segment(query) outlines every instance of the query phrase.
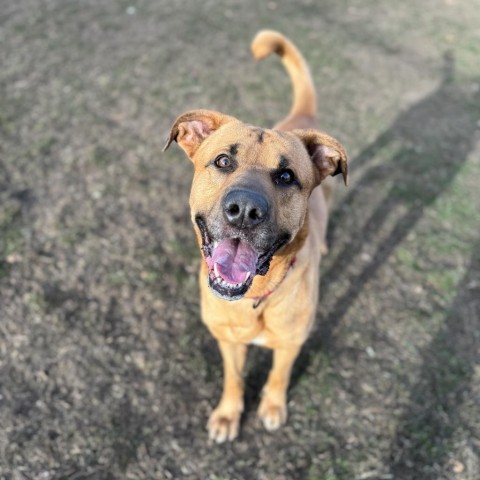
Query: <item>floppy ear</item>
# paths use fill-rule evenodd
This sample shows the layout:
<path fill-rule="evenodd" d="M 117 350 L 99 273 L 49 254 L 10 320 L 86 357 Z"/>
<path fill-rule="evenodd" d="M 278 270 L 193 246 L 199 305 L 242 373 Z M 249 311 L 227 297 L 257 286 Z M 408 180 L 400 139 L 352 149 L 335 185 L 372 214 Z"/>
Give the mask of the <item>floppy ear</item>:
<path fill-rule="evenodd" d="M 318 175 L 319 183 L 330 175 L 334 176 L 341 173 L 345 184 L 348 185 L 348 174 L 347 155 L 341 144 L 332 137 L 322 132 L 314 130 L 293 130 L 292 133 L 299 137 L 304 144 L 316 168 Z"/>
<path fill-rule="evenodd" d="M 165 151 L 169 146 L 175 140 L 191 159 L 194 154 L 204 139 L 223 125 L 236 119 L 218 112 L 206 110 L 194 110 L 186 113 L 177 118 L 171 129 L 169 137 L 163 151 Z"/>

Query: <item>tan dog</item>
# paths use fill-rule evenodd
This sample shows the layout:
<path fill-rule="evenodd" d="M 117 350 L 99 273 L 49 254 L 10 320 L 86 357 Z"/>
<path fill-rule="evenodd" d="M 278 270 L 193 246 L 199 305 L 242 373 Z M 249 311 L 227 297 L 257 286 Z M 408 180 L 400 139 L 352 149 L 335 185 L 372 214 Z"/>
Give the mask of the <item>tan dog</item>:
<path fill-rule="evenodd" d="M 341 145 L 327 134 L 315 130 L 315 91 L 308 68 L 301 54 L 289 40 L 277 32 L 261 30 L 252 43 L 253 54 L 258 60 L 274 52 L 280 55 L 293 83 L 294 100 L 290 115 L 272 129 L 264 129 L 245 124 L 233 117 L 207 110 L 190 111 L 179 117 L 173 125 L 166 149 L 175 139 L 192 161 L 195 169 L 190 198 L 192 218 L 204 258 L 200 271 L 201 304 L 203 321 L 217 340 L 224 361 L 224 388 L 222 398 L 208 421 L 209 437 L 217 442 L 234 439 L 238 434 L 240 418 L 243 408 L 243 370 L 248 344 L 260 345 L 274 350 L 273 366 L 264 389 L 258 413 L 267 430 L 274 430 L 284 424 L 287 418 L 286 395 L 292 366 L 311 328 L 315 316 L 319 285 L 318 269 L 327 227 L 327 188 L 316 188 L 327 176 L 342 173 L 347 184 L 347 157 Z"/>

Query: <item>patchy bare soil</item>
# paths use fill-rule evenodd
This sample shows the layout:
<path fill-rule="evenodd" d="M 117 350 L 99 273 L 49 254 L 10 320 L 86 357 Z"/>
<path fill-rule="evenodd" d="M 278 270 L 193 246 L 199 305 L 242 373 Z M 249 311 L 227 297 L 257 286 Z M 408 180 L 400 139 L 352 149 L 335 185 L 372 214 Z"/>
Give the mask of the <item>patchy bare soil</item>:
<path fill-rule="evenodd" d="M 0 479 L 84 480 L 89 479 L 307 479 L 311 480 L 430 479 L 478 480 L 480 473 L 480 13 L 479 3 L 460 0 L 385 2 L 363 1 L 221 2 L 3 0 L 0 13 Z M 290 423 L 275 435 L 263 431 L 254 413 L 270 360 L 268 352 L 252 349 L 247 370 L 247 405 L 240 439 L 231 445 L 209 445 L 204 428 L 208 414 L 221 394 L 221 363 L 215 343 L 200 322 L 196 276 L 199 258 L 187 207 L 191 167 L 178 149 L 160 153 L 169 125 L 179 113 L 199 107 L 221 110 L 257 125 L 271 125 L 290 108 L 290 83 L 276 58 L 256 65 L 249 56 L 249 41 L 258 29 L 275 28 L 292 37 L 309 60 L 318 88 L 321 125 L 346 145 L 352 159 L 351 187 L 337 187 L 330 234 L 331 252 L 322 265 L 321 301 L 315 330 L 297 363 L 290 392 Z"/>

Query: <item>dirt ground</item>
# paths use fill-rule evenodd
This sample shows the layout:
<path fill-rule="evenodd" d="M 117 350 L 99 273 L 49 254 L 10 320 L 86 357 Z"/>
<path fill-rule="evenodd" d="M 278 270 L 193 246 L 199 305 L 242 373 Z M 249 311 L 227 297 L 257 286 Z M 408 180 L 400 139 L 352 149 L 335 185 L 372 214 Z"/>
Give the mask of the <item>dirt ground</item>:
<path fill-rule="evenodd" d="M 172 479 L 479 480 L 480 473 L 480 5 L 477 0 L 335 1 L 185 1 L 3 0 L 0 7 L 0 480 Z M 271 359 L 268 352 L 252 348 L 247 367 L 247 405 L 240 438 L 230 445 L 209 445 L 204 425 L 221 392 L 221 362 L 215 342 L 200 322 L 196 273 L 200 260 L 187 207 L 192 168 L 177 147 L 162 155 L 161 151 L 169 126 L 177 115 L 191 108 L 216 109 L 266 127 L 283 117 L 290 105 L 290 84 L 277 58 L 254 63 L 248 46 L 257 29 L 276 28 L 292 38 L 308 58 L 318 89 L 321 128 L 342 140 L 351 157 L 351 186 L 337 185 L 330 232 L 331 251 L 322 264 L 321 298 L 315 329 L 296 364 L 289 396 L 289 424 L 271 435 L 262 429 L 255 412 Z"/>

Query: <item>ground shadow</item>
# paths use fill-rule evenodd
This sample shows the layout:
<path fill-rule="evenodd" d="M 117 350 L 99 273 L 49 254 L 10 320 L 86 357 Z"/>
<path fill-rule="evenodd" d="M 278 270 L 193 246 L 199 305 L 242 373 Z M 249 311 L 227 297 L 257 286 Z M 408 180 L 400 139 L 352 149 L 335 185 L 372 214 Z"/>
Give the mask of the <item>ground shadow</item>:
<path fill-rule="evenodd" d="M 351 306 L 361 293 L 364 286 L 377 272 L 422 217 L 425 209 L 433 203 L 450 185 L 472 149 L 477 126 L 474 116 L 468 112 L 468 106 L 480 101 L 480 93 L 468 94 L 454 79 L 454 57 L 446 52 L 442 81 L 432 93 L 400 115 L 389 128 L 351 162 L 352 169 L 362 168 L 363 173 L 338 210 L 332 213 L 331 236 L 332 242 L 339 240 L 339 229 L 346 216 L 361 215 L 370 203 L 375 205 L 371 214 L 358 232 L 350 232 L 351 236 L 328 269 L 321 274 L 321 300 L 333 296 L 336 300 L 328 312 L 322 313 L 296 364 L 292 377 L 292 388 L 309 365 L 311 356 L 321 347 L 328 349 L 333 348 L 333 336 L 335 329 Z M 365 245 L 375 244 L 379 233 L 394 212 L 398 218 L 389 234 L 377 244 L 376 250 L 369 261 L 354 273 L 349 273 L 349 266 L 356 262 Z M 344 292 L 338 296 L 331 285 L 337 285 L 340 277 L 348 283 Z M 373 161 L 380 151 L 389 151 L 389 145 L 395 153 L 385 157 L 379 164 Z M 368 198 L 364 199 L 365 191 L 370 192 Z M 385 192 L 378 196 L 376 191 Z"/>
<path fill-rule="evenodd" d="M 468 421 L 460 414 L 462 405 L 466 399 L 475 398 L 472 392 L 472 381 L 475 365 L 480 365 L 480 243 L 476 244 L 468 270 L 457 288 L 457 294 L 447 314 L 444 325 L 423 353 L 423 359 L 418 379 L 412 389 L 408 405 L 400 419 L 395 437 L 391 445 L 390 456 L 386 461 L 395 479 L 421 478 L 425 480 L 443 478 L 442 472 L 452 471 L 453 465 L 448 465 L 448 454 L 452 451 L 454 431 L 460 429 L 467 433 L 461 437 L 467 439 L 462 447 L 471 450 L 477 458 L 480 457 L 480 402 L 473 406 L 474 415 L 469 415 Z M 469 476 L 474 472 L 466 472 Z"/>

